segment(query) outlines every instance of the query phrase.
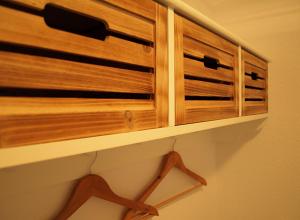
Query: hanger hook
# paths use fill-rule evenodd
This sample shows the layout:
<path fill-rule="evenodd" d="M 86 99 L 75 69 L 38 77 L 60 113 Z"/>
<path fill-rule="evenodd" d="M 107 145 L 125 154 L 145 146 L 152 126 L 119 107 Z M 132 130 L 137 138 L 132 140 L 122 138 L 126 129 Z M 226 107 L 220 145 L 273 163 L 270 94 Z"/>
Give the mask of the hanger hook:
<path fill-rule="evenodd" d="M 172 145 L 172 151 L 175 151 L 175 145 L 177 141 L 176 137 L 175 136 L 174 141 Z"/>
<path fill-rule="evenodd" d="M 98 151 L 96 151 L 95 154 L 95 156 L 92 161 L 89 168 L 89 173 L 92 174 L 92 168 L 96 161 L 98 157 Z"/>

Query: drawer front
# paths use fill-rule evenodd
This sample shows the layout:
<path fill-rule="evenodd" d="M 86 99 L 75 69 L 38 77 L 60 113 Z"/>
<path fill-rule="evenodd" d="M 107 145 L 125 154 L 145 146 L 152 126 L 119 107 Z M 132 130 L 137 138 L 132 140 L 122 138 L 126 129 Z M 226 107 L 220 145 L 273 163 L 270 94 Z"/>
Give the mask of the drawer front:
<path fill-rule="evenodd" d="M 242 52 L 242 68 L 243 82 L 242 111 L 243 115 L 249 115 L 265 113 L 268 111 L 268 66 L 267 62 L 259 58 L 244 50 Z"/>
<path fill-rule="evenodd" d="M 238 79 L 237 62 L 238 48 L 234 45 L 213 33 L 198 25 L 178 15 L 175 15 L 175 69 L 176 91 L 176 125 L 226 118 L 238 116 Z"/>
<path fill-rule="evenodd" d="M 168 120 L 167 97 L 167 37 L 166 30 L 167 12 L 166 8 L 150 0 L 143 0 L 144 4 L 151 6 L 147 8 L 148 14 L 152 19 L 136 15 L 146 9 L 138 2 L 133 2 L 123 7 L 116 5 L 117 1 L 45 0 L 36 1 L 26 0 L 15 0 L 0 2 L 0 77 L 0 147 L 7 147 L 108 134 L 153 128 L 166 126 Z"/>

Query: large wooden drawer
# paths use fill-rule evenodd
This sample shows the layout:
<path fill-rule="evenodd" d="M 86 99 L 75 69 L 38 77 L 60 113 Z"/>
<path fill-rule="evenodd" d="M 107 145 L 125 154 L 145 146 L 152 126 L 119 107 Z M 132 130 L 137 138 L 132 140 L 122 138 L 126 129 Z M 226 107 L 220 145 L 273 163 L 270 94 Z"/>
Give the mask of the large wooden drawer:
<path fill-rule="evenodd" d="M 238 116 L 238 47 L 226 40 L 202 27 L 178 15 L 175 15 L 175 72 L 176 106 L 176 125 L 192 123 L 220 119 Z"/>
<path fill-rule="evenodd" d="M 151 0 L 131 1 L 58 0 L 15 0 L 11 1 L 1 1 L 0 8 L 0 147 L 7 147 L 108 134 L 167 126 L 168 101 L 167 42 L 167 12 L 166 8 Z"/>
<path fill-rule="evenodd" d="M 243 83 L 242 100 L 242 115 L 250 115 L 266 113 L 268 110 L 268 63 L 262 59 L 244 50 L 242 52 L 242 73 L 243 77 L 242 79 Z"/>

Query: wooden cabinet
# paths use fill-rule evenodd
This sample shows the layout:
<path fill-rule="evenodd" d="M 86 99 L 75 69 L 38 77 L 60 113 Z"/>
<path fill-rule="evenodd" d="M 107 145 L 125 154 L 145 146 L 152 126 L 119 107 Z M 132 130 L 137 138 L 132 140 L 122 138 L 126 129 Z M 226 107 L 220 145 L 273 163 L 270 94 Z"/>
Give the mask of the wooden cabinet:
<path fill-rule="evenodd" d="M 167 28 L 167 9 L 155 2 L 150 0 L 134 1 L 112 0 L 101 1 L 83 0 L 40 0 L 36 1 L 26 0 L 16 0 L 12 1 L 1 1 L 0 8 L 0 107 L 0 147 L 6 147 L 109 134 L 167 126 L 168 114 Z"/>
<path fill-rule="evenodd" d="M 175 15 L 175 80 L 176 102 L 176 125 L 206 121 L 234 117 L 238 116 L 238 105 L 239 101 L 238 92 L 238 47 L 230 42 L 200 26 L 178 15 Z"/>
<path fill-rule="evenodd" d="M 242 115 L 249 115 L 265 113 L 268 111 L 268 63 L 262 59 L 244 50 L 242 52 L 242 83 L 243 87 L 242 88 Z"/>

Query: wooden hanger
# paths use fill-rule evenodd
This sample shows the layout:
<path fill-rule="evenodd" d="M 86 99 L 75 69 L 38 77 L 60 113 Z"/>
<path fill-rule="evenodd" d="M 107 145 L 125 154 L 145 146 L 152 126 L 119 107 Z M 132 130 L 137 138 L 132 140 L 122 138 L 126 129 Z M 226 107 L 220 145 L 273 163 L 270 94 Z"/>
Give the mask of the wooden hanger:
<path fill-rule="evenodd" d="M 95 175 L 91 174 L 84 177 L 80 180 L 73 193 L 71 197 L 64 208 L 54 220 L 65 220 L 69 218 L 73 213 L 91 197 L 94 196 L 115 203 L 119 204 L 132 209 L 137 210 L 143 213 L 149 213 L 152 215 L 158 215 L 157 209 L 152 206 L 146 205 L 142 202 L 129 200 L 130 199 L 123 198 L 115 194 L 111 189 L 106 181 L 102 177 Z"/>
<path fill-rule="evenodd" d="M 171 169 L 175 167 L 177 168 L 189 176 L 201 183 L 201 184 L 195 186 L 198 187 L 202 185 L 207 185 L 207 183 L 205 179 L 187 168 L 186 168 L 181 157 L 177 152 L 173 151 L 172 151 L 166 155 L 164 159 L 165 161 L 163 167 L 160 172 L 156 179 L 148 186 L 144 192 L 140 195 L 136 201 L 143 202 L 145 202 L 161 182 L 164 178 L 169 173 Z M 123 219 L 124 220 L 130 220 L 134 218 L 136 216 L 142 214 L 137 212 L 139 210 L 130 209 L 125 215 Z M 182 196 L 182 193 L 178 194 Z M 190 191 L 191 190 L 187 190 L 186 192 Z M 194 189 L 195 187 L 191 188 Z M 175 196 L 174 198 L 171 199 L 175 199 Z"/>

